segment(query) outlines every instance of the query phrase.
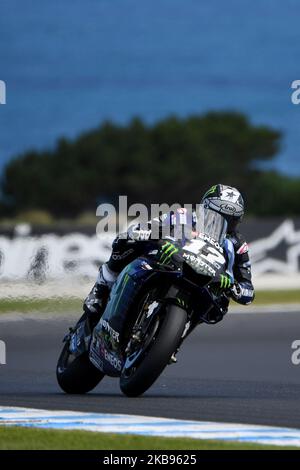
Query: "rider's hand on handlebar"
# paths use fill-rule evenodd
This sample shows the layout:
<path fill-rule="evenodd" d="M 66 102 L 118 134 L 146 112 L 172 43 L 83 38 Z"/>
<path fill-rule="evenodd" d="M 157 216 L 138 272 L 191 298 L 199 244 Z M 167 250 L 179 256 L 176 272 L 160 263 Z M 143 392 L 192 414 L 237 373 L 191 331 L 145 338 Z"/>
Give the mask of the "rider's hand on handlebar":
<path fill-rule="evenodd" d="M 242 291 L 240 286 L 238 282 L 236 281 L 232 282 L 231 278 L 229 276 L 225 275 L 221 275 L 219 280 L 218 281 L 218 285 L 219 289 L 221 289 L 228 298 L 232 298 L 237 301 L 241 298 L 242 294 Z"/>
<path fill-rule="evenodd" d="M 230 289 L 230 294 L 229 292 L 230 298 L 231 296 L 234 300 L 238 300 L 240 299 L 242 295 L 242 291 L 240 285 L 235 281 L 231 288 Z"/>

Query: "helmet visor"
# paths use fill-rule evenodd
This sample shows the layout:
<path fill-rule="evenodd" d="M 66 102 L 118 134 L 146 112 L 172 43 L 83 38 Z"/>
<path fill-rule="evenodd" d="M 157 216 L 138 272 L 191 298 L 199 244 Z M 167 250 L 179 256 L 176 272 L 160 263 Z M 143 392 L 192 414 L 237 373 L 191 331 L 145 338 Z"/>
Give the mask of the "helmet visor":
<path fill-rule="evenodd" d="M 200 204 L 199 209 L 197 224 L 197 231 L 206 235 L 212 238 L 216 241 L 221 245 L 225 238 L 227 232 L 228 224 L 225 218 L 222 214 L 216 212 L 211 209 L 207 208 L 202 204 Z"/>

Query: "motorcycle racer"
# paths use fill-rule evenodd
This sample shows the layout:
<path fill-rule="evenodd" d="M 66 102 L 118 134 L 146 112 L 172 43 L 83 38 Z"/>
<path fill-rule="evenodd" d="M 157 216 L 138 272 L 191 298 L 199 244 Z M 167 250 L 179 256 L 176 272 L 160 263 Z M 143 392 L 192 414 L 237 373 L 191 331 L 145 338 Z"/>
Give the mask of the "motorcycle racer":
<path fill-rule="evenodd" d="M 203 196 L 200 206 L 204 218 L 212 211 L 222 215 L 226 221 L 226 232 L 224 236 L 223 248 L 227 254 L 228 260 L 227 278 L 223 279 L 219 287 L 221 292 L 225 293 L 228 299 L 232 298 L 237 302 L 244 305 L 250 304 L 254 299 L 254 291 L 252 280 L 248 245 L 244 238 L 238 230 L 238 225 L 244 216 L 244 201 L 240 192 L 236 188 L 226 185 L 218 184 L 211 187 Z M 153 242 L 151 237 L 155 223 L 160 228 L 169 224 L 173 232 L 177 223 L 186 224 L 186 209 L 181 208 L 175 213 L 164 214 L 160 217 L 149 222 L 146 229 L 138 224 L 129 227 L 126 237 L 117 237 L 113 242 L 111 255 L 108 261 L 101 266 L 94 286 L 84 302 L 83 308 L 94 326 L 98 322 L 105 308 L 111 289 L 119 274 L 124 268 L 128 264 L 147 250 L 149 241 Z M 192 225 L 191 238 L 198 238 L 199 213 L 195 210 L 192 215 Z M 209 223 L 207 218 L 205 224 Z"/>

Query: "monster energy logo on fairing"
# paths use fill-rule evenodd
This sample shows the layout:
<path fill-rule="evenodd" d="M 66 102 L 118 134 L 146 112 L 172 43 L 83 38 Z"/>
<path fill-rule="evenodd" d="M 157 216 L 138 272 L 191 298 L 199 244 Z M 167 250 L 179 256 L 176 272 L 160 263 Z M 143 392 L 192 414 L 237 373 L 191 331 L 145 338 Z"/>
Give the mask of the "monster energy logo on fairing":
<path fill-rule="evenodd" d="M 220 286 L 222 288 L 229 288 L 231 284 L 231 281 L 229 277 L 224 275 L 221 275 Z"/>
<path fill-rule="evenodd" d="M 186 304 L 184 300 L 179 298 L 177 298 L 177 301 L 182 308 L 185 308 L 186 306 Z"/>
<path fill-rule="evenodd" d="M 166 262 L 170 260 L 171 256 L 178 252 L 178 248 L 173 244 L 169 242 L 166 242 L 162 247 L 162 252 L 160 259 L 161 264 L 165 264 Z"/>

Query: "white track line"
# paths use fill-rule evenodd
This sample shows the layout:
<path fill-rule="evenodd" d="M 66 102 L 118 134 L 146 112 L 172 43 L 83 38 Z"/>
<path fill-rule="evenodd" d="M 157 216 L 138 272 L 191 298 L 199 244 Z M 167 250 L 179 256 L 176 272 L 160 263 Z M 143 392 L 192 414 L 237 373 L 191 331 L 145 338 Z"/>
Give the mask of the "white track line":
<path fill-rule="evenodd" d="M 190 438 L 245 442 L 283 446 L 300 446 L 300 429 L 296 429 L 242 424 L 207 422 L 171 419 L 128 415 L 114 414 L 91 413 L 68 411 L 53 411 L 14 407 L 0 407 L 0 425 L 58 429 L 63 430 L 81 430 L 99 432 L 171 437 L 186 437 Z"/>

